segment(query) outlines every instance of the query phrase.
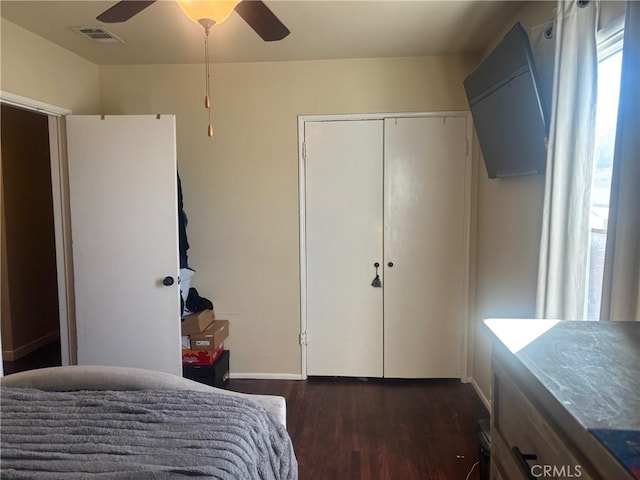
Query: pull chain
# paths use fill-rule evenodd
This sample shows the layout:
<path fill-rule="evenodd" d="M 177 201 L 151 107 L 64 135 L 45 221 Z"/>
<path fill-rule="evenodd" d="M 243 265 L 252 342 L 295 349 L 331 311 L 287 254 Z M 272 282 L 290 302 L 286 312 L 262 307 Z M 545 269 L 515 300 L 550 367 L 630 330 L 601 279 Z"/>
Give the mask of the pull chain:
<path fill-rule="evenodd" d="M 206 75 L 205 84 L 205 107 L 208 111 L 208 125 L 207 132 L 209 137 L 213 137 L 212 112 L 211 106 L 210 87 L 210 67 L 209 44 L 209 33 L 211 25 L 207 24 L 203 24 L 205 31 L 205 77 Z"/>

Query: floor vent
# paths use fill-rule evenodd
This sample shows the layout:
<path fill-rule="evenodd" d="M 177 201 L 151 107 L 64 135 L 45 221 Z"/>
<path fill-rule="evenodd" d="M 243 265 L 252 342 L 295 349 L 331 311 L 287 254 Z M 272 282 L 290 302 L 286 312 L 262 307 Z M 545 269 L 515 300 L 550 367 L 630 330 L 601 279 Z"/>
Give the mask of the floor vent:
<path fill-rule="evenodd" d="M 122 40 L 109 31 L 102 27 L 69 27 L 74 31 L 79 34 L 93 41 L 101 43 L 124 43 Z"/>

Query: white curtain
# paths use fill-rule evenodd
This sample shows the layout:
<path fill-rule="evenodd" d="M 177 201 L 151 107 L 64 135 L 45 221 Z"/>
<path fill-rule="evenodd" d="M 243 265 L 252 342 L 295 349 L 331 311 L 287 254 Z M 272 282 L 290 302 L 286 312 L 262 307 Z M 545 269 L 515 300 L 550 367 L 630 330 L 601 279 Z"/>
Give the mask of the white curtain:
<path fill-rule="evenodd" d="M 585 289 L 588 264 L 589 208 L 593 159 L 597 77 L 597 51 L 596 34 L 598 14 L 598 1 L 562 1 L 558 2 L 554 29 L 555 47 L 551 121 L 549 135 L 539 264 L 536 315 L 541 318 L 584 319 Z"/>
<path fill-rule="evenodd" d="M 610 207 L 601 310 L 601 320 L 640 320 L 640 126 L 640 2 L 628 1 L 625 19 L 622 74 L 610 203 Z"/>

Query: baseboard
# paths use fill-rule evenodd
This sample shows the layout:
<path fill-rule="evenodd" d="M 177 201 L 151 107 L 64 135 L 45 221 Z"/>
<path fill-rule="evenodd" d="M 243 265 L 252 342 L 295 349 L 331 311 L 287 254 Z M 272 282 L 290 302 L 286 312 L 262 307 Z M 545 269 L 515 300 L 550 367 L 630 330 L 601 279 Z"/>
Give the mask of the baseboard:
<path fill-rule="evenodd" d="M 285 380 L 304 380 L 302 374 L 270 373 L 230 373 L 229 376 L 230 379 L 257 379 L 264 380 L 270 379 Z"/>
<path fill-rule="evenodd" d="M 59 339 L 60 338 L 60 334 L 59 330 L 55 330 L 13 350 L 2 350 L 2 357 L 3 361 L 15 361 Z"/>
<path fill-rule="evenodd" d="M 471 377 L 467 379 L 467 383 L 471 383 L 476 393 L 485 406 L 490 413 L 491 411 L 491 406 L 489 401 L 484 394 L 478 385 L 474 378 Z"/>

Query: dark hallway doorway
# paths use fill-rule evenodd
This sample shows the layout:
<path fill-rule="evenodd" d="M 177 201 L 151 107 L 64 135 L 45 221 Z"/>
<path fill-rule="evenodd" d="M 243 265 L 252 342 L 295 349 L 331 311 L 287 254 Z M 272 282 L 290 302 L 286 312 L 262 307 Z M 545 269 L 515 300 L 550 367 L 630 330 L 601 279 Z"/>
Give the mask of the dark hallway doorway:
<path fill-rule="evenodd" d="M 2 197 L 2 293 L 1 297 L 3 366 L 5 374 L 28 369 L 61 364 L 60 351 L 60 328 L 50 154 L 48 116 L 2 104 L 1 113 Z"/>

